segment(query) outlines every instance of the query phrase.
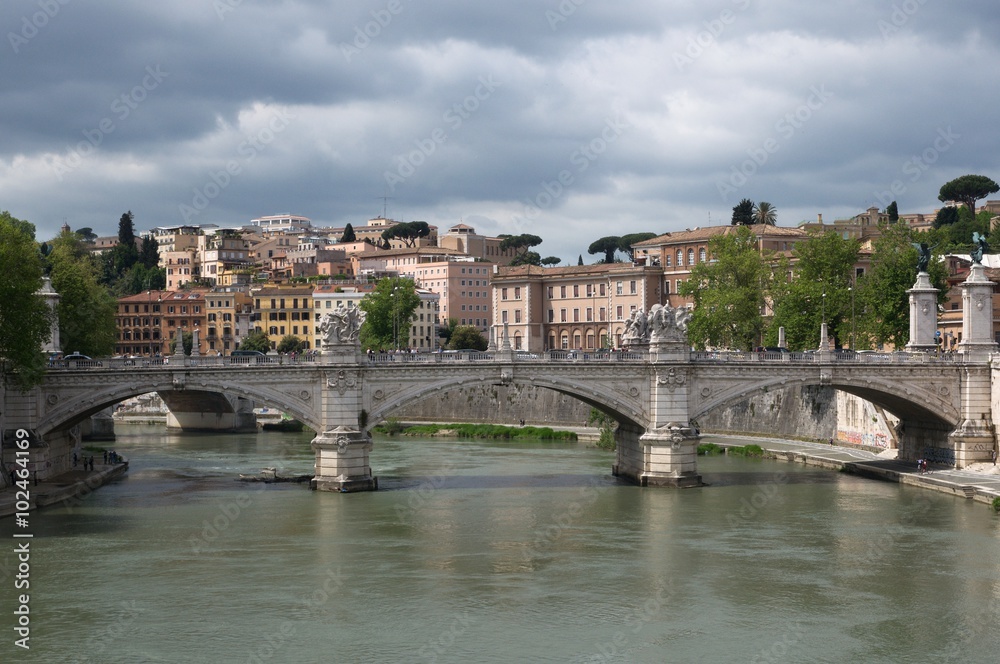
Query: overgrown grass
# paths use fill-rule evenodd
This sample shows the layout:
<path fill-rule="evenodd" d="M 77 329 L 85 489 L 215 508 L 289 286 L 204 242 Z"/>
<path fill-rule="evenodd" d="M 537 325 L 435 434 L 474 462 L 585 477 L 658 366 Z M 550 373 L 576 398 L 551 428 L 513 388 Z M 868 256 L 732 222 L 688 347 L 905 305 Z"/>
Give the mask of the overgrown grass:
<path fill-rule="evenodd" d="M 1000 497 L 995 497 L 992 502 L 992 507 L 996 512 L 1000 512 Z"/>
<path fill-rule="evenodd" d="M 728 447 L 726 453 L 738 456 L 742 456 L 750 458 L 764 458 L 765 451 L 760 446 L 753 444 L 744 446 Z"/>
<path fill-rule="evenodd" d="M 718 445 L 713 443 L 702 443 L 697 448 L 697 454 L 709 456 L 722 454 L 725 450 Z"/>
<path fill-rule="evenodd" d="M 390 435 L 423 436 L 435 436 L 444 431 L 453 432 L 455 436 L 461 437 L 487 439 L 533 439 L 571 441 L 577 441 L 577 434 L 570 431 L 557 431 L 547 427 L 534 427 L 530 426 L 520 427 L 486 424 L 470 424 L 466 423 L 446 424 L 429 424 L 392 427 L 387 426 L 392 423 L 388 420 L 385 425 L 380 425 L 373 428 L 377 432 Z"/>

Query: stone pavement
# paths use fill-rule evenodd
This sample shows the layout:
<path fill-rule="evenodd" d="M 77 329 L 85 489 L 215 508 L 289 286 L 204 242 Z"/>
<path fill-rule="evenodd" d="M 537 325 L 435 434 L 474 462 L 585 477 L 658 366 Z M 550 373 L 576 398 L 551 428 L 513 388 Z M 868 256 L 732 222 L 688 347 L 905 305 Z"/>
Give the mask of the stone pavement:
<path fill-rule="evenodd" d="M 1000 495 L 1000 466 L 979 463 L 961 471 L 937 464 L 929 464 L 929 470 L 924 474 L 919 473 L 914 462 L 898 461 L 891 450 L 879 454 L 861 449 L 818 443 L 760 438 L 754 437 L 720 436 L 724 441 L 711 434 L 705 434 L 702 442 L 712 442 L 724 447 L 737 446 L 731 440 L 739 437 L 742 444 L 756 444 L 783 459 L 838 470 L 842 469 L 859 475 L 917 486 L 987 503 Z"/>

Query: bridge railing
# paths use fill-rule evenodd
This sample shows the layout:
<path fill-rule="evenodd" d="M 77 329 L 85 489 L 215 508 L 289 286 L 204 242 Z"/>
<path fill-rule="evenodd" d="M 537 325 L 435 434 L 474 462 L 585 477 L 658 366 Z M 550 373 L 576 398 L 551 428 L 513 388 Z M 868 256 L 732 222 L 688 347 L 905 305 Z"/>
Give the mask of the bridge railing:
<path fill-rule="evenodd" d="M 764 363 L 791 362 L 851 364 L 916 364 L 939 363 L 962 363 L 965 359 L 961 353 L 938 353 L 898 351 L 892 352 L 842 351 L 820 352 L 815 351 L 797 352 L 755 352 L 733 351 L 706 351 L 691 353 L 691 361 L 701 363 Z"/>
<path fill-rule="evenodd" d="M 86 360 L 53 360 L 49 365 L 49 370 L 83 370 L 100 369 L 121 370 L 125 371 L 168 366 L 206 367 L 316 364 L 320 358 L 317 354 L 306 353 L 299 355 L 219 356 L 211 355 L 178 357 L 173 355 L 149 358 L 143 357 L 98 358 Z"/>

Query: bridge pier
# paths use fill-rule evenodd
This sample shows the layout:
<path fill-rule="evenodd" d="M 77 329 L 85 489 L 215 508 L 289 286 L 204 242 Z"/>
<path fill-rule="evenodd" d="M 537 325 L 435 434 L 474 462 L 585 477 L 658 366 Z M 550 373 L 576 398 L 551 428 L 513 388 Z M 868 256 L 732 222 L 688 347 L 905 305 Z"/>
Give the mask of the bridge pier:
<path fill-rule="evenodd" d="M 377 478 L 372 476 L 369 459 L 372 446 L 370 435 L 357 429 L 350 429 L 346 427 L 338 427 L 330 431 L 324 432 L 316 436 L 311 443 L 316 456 L 314 469 L 315 475 L 310 484 L 311 488 L 324 491 L 349 492 L 378 490 Z"/>

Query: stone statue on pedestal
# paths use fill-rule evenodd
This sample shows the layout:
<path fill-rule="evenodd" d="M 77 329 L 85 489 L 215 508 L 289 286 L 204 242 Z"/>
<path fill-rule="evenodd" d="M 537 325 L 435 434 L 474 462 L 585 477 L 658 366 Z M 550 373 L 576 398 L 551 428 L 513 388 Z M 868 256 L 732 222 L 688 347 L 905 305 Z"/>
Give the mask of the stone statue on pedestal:
<path fill-rule="evenodd" d="M 973 264 L 981 265 L 983 256 L 989 252 L 989 247 L 985 236 L 981 235 L 977 232 L 973 233 L 972 241 L 976 246 L 971 253 L 971 257 Z"/>
<path fill-rule="evenodd" d="M 340 307 L 323 316 L 317 328 L 322 348 L 357 344 L 361 327 L 366 317 L 366 313 L 356 306 L 350 305 L 346 307 Z"/>

